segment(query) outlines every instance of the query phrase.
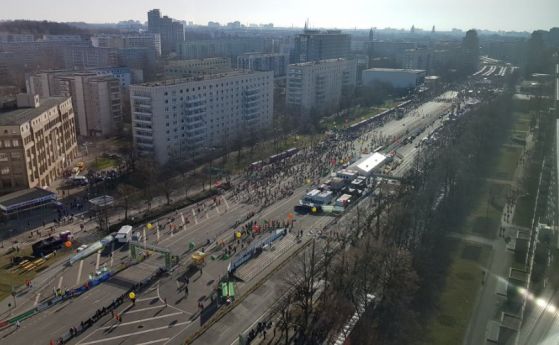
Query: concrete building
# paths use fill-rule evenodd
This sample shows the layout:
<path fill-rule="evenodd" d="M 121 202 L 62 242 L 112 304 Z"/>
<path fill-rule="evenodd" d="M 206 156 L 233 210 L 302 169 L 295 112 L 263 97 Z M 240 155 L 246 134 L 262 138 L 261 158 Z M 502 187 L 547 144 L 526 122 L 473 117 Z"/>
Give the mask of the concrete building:
<path fill-rule="evenodd" d="M 31 42 L 35 41 L 34 36 L 33 34 L 18 34 L 4 33 L 0 33 L 0 43 L 16 43 Z"/>
<path fill-rule="evenodd" d="M 349 34 L 344 34 L 339 30 L 328 30 L 326 31 L 312 30 L 305 29 L 302 34 L 298 34 L 295 38 L 295 46 L 293 52 L 293 62 L 306 62 L 338 58 L 345 58 L 350 55 L 351 37 Z"/>
<path fill-rule="evenodd" d="M 356 60 L 349 60 L 340 58 L 313 62 L 294 64 L 288 66 L 287 83 L 287 95 L 286 99 L 287 105 L 294 111 L 301 112 L 308 115 L 312 111 L 316 111 L 322 113 L 330 111 L 333 112 L 337 110 L 344 90 L 355 86 L 356 82 Z"/>
<path fill-rule="evenodd" d="M 84 136 L 110 136 L 116 134 L 122 126 L 123 110 L 125 93 L 130 85 L 131 75 L 128 69 L 122 68 L 108 69 L 103 69 L 80 72 L 74 72 L 65 70 L 44 72 L 29 76 L 26 83 L 28 92 L 38 94 L 41 98 L 56 96 L 72 97 L 73 107 L 75 112 L 77 134 Z"/>
<path fill-rule="evenodd" d="M 106 67 L 115 67 L 119 66 L 119 56 L 117 48 L 101 48 L 85 46 L 70 46 L 64 48 L 64 68 L 71 69 L 84 69 Z"/>
<path fill-rule="evenodd" d="M 231 61 L 229 58 L 219 57 L 214 58 L 197 59 L 183 60 L 174 60 L 168 61 L 164 68 L 164 72 L 165 78 L 184 78 L 202 74 L 207 74 L 227 72 L 231 70 Z"/>
<path fill-rule="evenodd" d="M 256 71 L 273 71 L 275 78 L 285 77 L 287 73 L 287 68 L 289 61 L 289 54 L 271 53 L 268 54 L 264 53 L 247 53 L 237 57 L 237 68 Z"/>
<path fill-rule="evenodd" d="M 423 83 L 425 76 L 425 70 L 398 69 L 376 68 L 372 68 L 362 71 L 362 81 L 364 85 L 372 85 L 379 82 L 391 84 L 395 88 L 414 88 Z"/>
<path fill-rule="evenodd" d="M 207 40 L 190 41 L 179 44 L 179 49 L 178 54 L 181 59 L 201 59 L 211 57 L 228 57 L 235 61 L 239 55 L 250 52 L 272 52 L 273 40 L 268 38 L 256 37 L 242 37 L 240 38 L 226 38 Z"/>
<path fill-rule="evenodd" d="M 180 22 L 174 20 L 166 15 L 162 17 L 159 9 L 154 9 L 148 12 L 148 31 L 151 33 L 155 33 L 160 34 L 161 44 L 161 52 L 166 55 L 171 52 L 175 52 L 177 49 L 177 44 L 185 41 L 185 34 L 184 25 Z"/>
<path fill-rule="evenodd" d="M 407 49 L 403 52 L 402 57 L 402 63 L 401 65 L 403 69 L 419 69 L 428 71 L 431 67 L 431 50 L 426 48 L 416 48 L 412 49 Z"/>
<path fill-rule="evenodd" d="M 127 34 L 103 34 L 92 36 L 91 40 L 93 47 L 108 48 L 148 48 L 153 50 L 157 56 L 161 56 L 161 37 L 159 33 L 131 33 Z"/>
<path fill-rule="evenodd" d="M 220 147 L 226 151 L 231 143 L 242 136 L 255 135 L 261 130 L 271 126 L 273 113 L 273 72 L 255 72 L 234 71 L 226 73 L 207 75 L 189 78 L 133 85 L 130 88 L 134 145 L 139 154 L 152 156 L 162 165 L 174 159 L 182 160 L 199 158 L 208 153 L 214 147 Z"/>
<path fill-rule="evenodd" d="M 18 99 L 18 109 L 0 113 L 0 194 L 10 193 L 14 191 L 28 188 L 48 186 L 63 173 L 77 154 L 77 144 L 74 123 L 74 116 L 71 99 L 64 97 L 48 98 L 40 100 L 38 96 L 19 94 Z"/>

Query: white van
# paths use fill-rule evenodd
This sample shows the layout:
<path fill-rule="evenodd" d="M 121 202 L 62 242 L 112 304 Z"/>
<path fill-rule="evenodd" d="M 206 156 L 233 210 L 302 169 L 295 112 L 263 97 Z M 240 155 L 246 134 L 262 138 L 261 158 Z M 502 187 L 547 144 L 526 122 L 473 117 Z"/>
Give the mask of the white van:
<path fill-rule="evenodd" d="M 119 230 L 115 236 L 115 239 L 119 242 L 123 243 L 127 243 L 131 241 L 132 237 L 132 230 L 133 230 L 132 226 L 128 225 L 123 225 Z"/>

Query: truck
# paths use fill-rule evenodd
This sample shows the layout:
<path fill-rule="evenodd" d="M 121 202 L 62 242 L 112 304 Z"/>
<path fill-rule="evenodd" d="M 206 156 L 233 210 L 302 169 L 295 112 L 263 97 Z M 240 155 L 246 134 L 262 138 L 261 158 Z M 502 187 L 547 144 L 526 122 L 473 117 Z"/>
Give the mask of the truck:
<path fill-rule="evenodd" d="M 132 235 L 133 227 L 129 225 L 123 225 L 119 230 L 115 236 L 115 238 L 118 242 L 123 243 L 127 243 L 131 241 L 132 239 Z"/>

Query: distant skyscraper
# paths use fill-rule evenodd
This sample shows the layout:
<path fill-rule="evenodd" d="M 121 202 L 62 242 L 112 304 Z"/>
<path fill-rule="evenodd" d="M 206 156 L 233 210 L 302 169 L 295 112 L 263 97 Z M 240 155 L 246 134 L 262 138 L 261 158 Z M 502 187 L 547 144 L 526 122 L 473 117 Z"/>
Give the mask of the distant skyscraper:
<path fill-rule="evenodd" d="M 474 72 L 478 69 L 479 65 L 479 59 L 480 55 L 479 48 L 479 41 L 476 30 L 472 29 L 467 31 L 465 36 L 462 42 L 462 56 L 463 68 L 465 72 L 469 74 Z"/>
<path fill-rule="evenodd" d="M 306 29 L 302 34 L 298 34 L 295 38 L 295 43 L 293 61 L 296 62 L 306 62 L 338 58 L 347 58 L 350 52 L 351 38 L 350 34 L 344 34 L 339 30 L 331 30 L 323 31 Z"/>
<path fill-rule="evenodd" d="M 148 31 L 152 33 L 159 33 L 161 37 L 161 49 L 163 54 L 167 54 L 176 51 L 178 43 L 185 40 L 184 24 L 166 16 L 161 17 L 160 9 L 154 9 L 148 12 Z"/>

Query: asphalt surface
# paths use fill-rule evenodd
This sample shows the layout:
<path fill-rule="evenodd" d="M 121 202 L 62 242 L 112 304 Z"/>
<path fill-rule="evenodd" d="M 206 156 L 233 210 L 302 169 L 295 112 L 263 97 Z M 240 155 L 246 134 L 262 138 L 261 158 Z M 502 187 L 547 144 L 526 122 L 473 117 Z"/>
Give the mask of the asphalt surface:
<path fill-rule="evenodd" d="M 118 323 L 107 315 L 92 328 L 70 343 L 81 344 L 180 344 L 199 327 L 198 302 L 209 303 L 209 293 L 225 270 L 227 261 L 209 261 L 200 276 L 192 279 L 189 296 L 185 296 L 176 280 L 176 275 L 161 279 L 151 290 L 140 294 L 135 306 L 131 307 L 126 302 L 122 309 L 123 321 Z M 16 330 L 11 329 L 0 334 L 2 344 L 47 344 L 83 319 L 87 318 L 98 308 L 108 304 L 135 282 L 149 276 L 161 263 L 161 258 L 155 256 L 118 274 L 115 279 L 94 288 L 80 297 L 50 309 L 26 321 Z M 226 194 L 218 207 L 207 207 L 200 213 L 194 205 L 160 219 L 160 238 L 157 242 L 155 231 L 147 232 L 149 242 L 170 249 L 173 254 L 185 256 L 190 242 L 200 243 L 232 235 L 232 226 L 237 220 L 242 219 L 250 212 L 257 211 L 254 206 L 237 203 Z M 231 344 L 240 332 L 265 314 L 277 295 L 284 270 L 280 270 L 252 293 L 236 308 L 207 331 L 196 343 L 204 344 Z M 424 104 L 415 112 L 399 120 L 391 121 L 373 131 L 395 138 L 405 136 L 406 130 L 422 127 L 438 119 L 438 116 L 450 108 L 450 103 L 443 101 Z M 257 219 L 285 219 L 299 199 L 305 194 L 307 187 L 300 187 L 291 196 L 275 203 L 258 214 Z M 295 216 L 294 231 L 304 230 L 306 240 L 323 228 L 331 219 L 327 217 L 299 216 Z M 260 270 L 256 267 L 250 281 L 238 283 L 237 295 L 253 288 L 266 272 L 273 271 L 278 263 L 289 256 L 291 252 L 287 251 L 275 262 L 263 262 Z M 42 293 L 48 294 L 54 285 L 74 286 L 78 275 L 75 265 L 61 273 L 54 272 L 48 278 Z M 405 163 L 411 161 L 417 152 L 415 146 L 422 136 L 418 136 L 414 143 L 405 146 L 399 150 Z M 162 226 L 173 218 L 176 224 L 181 225 L 181 214 L 191 221 L 185 228 L 172 235 L 171 230 Z M 87 279 L 85 272 L 91 272 L 97 263 L 95 255 L 85 260 L 82 274 Z M 113 257 L 113 264 L 127 259 L 127 250 L 117 250 Z M 410 165 L 401 165 L 395 173 L 401 175 Z M 101 258 L 101 265 L 110 265 L 110 257 Z M 294 252 L 298 245 L 292 245 Z"/>

